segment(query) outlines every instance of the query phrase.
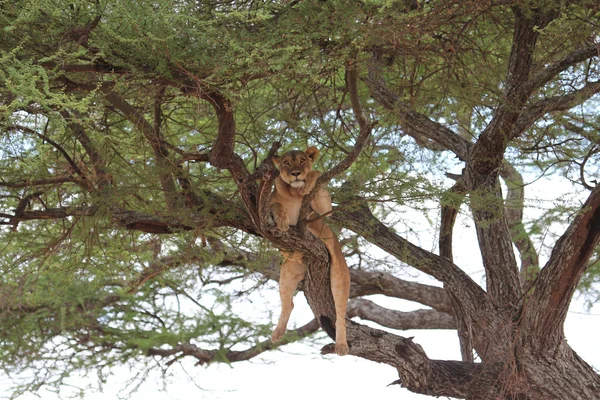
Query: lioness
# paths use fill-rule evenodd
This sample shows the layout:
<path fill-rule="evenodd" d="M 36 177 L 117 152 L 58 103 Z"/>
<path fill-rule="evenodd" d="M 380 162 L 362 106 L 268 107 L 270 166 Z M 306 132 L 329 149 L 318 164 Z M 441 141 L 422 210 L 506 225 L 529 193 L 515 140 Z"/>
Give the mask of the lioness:
<path fill-rule="evenodd" d="M 309 147 L 305 152 L 296 150 L 287 152 L 281 157 L 276 156 L 272 158 L 281 173 L 275 181 L 275 188 L 270 197 L 271 211 L 278 229 L 286 231 L 297 224 L 303 197 L 311 192 L 315 186 L 316 181 L 320 175 L 319 171 L 312 170 L 312 165 L 320 152 L 316 147 Z M 349 296 L 350 278 L 349 270 L 341 250 L 341 246 L 337 238 L 322 219 L 313 214 L 324 215 L 332 210 L 332 203 L 330 195 L 326 189 L 320 188 L 310 203 L 313 221 L 308 223 L 308 229 L 323 241 L 329 252 L 331 259 L 330 281 L 336 312 L 336 339 L 335 350 L 338 355 L 347 355 L 349 350 L 346 338 L 346 326 L 345 319 L 347 304 Z M 272 341 L 275 342 L 281 339 L 285 333 L 287 325 L 293 306 L 293 296 L 299 283 L 304 278 L 306 270 L 303 260 L 303 254 L 298 252 L 282 252 L 285 258 L 282 264 L 279 285 L 282 308 L 280 317 L 276 328 L 272 334 Z"/>

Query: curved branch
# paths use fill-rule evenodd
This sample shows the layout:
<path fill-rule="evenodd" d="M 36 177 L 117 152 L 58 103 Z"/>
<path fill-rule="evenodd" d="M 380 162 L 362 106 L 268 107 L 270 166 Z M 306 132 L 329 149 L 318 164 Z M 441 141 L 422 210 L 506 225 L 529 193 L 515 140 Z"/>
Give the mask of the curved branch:
<path fill-rule="evenodd" d="M 229 170 L 238 185 L 244 182 L 249 173 L 245 165 L 239 156 L 234 151 L 236 128 L 233 106 L 230 100 L 221 94 L 213 91 L 209 93 L 205 92 L 201 97 L 209 101 L 213 107 L 218 118 L 218 132 L 217 137 L 211 149 L 209 157 L 211 164 L 218 168 L 224 168 Z M 246 185 L 246 190 L 253 186 Z"/>
<path fill-rule="evenodd" d="M 583 186 L 584 187 L 589 190 L 593 190 L 595 186 L 592 186 L 586 182 L 585 173 L 585 168 L 587 163 L 593 155 L 598 154 L 596 153 L 600 152 L 600 148 L 595 145 L 593 145 L 585 156 L 581 163 L 579 164 L 580 166 L 580 181 Z"/>

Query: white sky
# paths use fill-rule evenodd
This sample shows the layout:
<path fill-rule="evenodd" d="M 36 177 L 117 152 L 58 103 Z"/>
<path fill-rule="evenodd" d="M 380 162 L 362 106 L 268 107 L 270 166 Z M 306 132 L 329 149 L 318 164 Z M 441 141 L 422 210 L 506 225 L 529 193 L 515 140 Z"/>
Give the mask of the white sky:
<path fill-rule="evenodd" d="M 395 368 L 350 356 L 340 357 L 332 355 L 324 357 L 319 355 L 320 345 L 293 344 L 284 347 L 281 351 L 268 352 L 249 362 L 236 363 L 231 366 L 217 364 L 206 367 L 193 367 L 193 360 L 185 360 L 170 367 L 170 374 L 165 387 L 160 374 L 156 373 L 133 394 L 121 390 L 135 372 L 124 368 L 118 368 L 100 393 L 85 394 L 84 400 L 101 400 L 123 398 L 134 400 L 174 400 L 201 399 L 233 400 L 237 399 L 288 400 L 312 398 L 317 399 L 356 399 L 375 398 L 379 400 L 395 399 L 412 400 L 434 398 L 414 394 L 396 385 L 386 386 L 398 378 Z M 596 369 L 600 371 L 600 348 L 597 344 L 597 334 L 600 330 L 600 304 L 588 311 L 584 309 L 582 300 L 575 297 L 567 318 L 565 329 L 568 342 L 580 356 Z M 448 330 L 421 331 L 391 331 L 405 337 L 413 336 L 431 358 L 440 359 L 461 359 L 456 332 Z M 455 262 L 469 273 L 477 282 L 482 283 L 483 271 L 475 240 L 474 228 L 465 220 L 458 220 L 455 233 Z M 295 297 L 296 304 L 289 327 L 301 326 L 312 318 L 309 308 L 301 294 Z M 555 185 L 539 181 L 527 188 L 527 196 L 548 199 L 559 197 Z M 423 308 L 415 303 L 381 296 L 369 297 L 381 305 L 405 311 Z M 262 295 L 267 303 L 261 306 L 255 303 L 252 307 L 267 307 L 274 310 L 280 309 L 275 284 L 272 290 Z M 73 379 L 74 384 L 83 385 L 96 382 L 93 376 Z M 56 394 L 42 391 L 38 394 L 44 400 L 59 400 Z M 7 380 L 0 376 L 0 394 L 6 394 Z M 33 395 L 26 395 L 20 399 L 29 400 L 40 398 Z M 413 277 L 417 275 L 407 271 L 405 278 Z"/>

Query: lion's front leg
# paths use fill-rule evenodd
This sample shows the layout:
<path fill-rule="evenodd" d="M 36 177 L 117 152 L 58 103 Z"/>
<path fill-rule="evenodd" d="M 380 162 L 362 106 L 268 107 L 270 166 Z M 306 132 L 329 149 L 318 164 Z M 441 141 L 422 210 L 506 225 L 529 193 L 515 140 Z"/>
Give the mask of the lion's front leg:
<path fill-rule="evenodd" d="M 285 259 L 281 267 L 279 286 L 281 305 L 281 313 L 276 327 L 272 334 L 271 338 L 273 342 L 278 342 L 284 336 L 291 313 L 294 306 L 293 301 L 293 297 L 296 291 L 298 285 L 304 278 L 306 272 L 301 253 L 295 253 L 284 253 Z"/>
<path fill-rule="evenodd" d="M 289 217 L 287 212 L 281 203 L 276 202 L 271 204 L 271 212 L 275 221 L 276 226 L 279 230 L 284 232 L 289 230 Z"/>
<path fill-rule="evenodd" d="M 298 193 L 303 196 L 309 194 L 314 188 L 317 180 L 320 176 L 322 172 L 314 170 L 308 173 L 305 180 L 305 185 L 301 188 L 299 189 Z"/>

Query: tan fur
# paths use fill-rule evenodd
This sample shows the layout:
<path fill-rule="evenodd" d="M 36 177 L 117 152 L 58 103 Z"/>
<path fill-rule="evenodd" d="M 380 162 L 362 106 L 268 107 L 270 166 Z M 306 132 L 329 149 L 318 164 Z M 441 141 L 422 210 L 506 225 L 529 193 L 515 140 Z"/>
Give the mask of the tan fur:
<path fill-rule="evenodd" d="M 270 198 L 271 210 L 278 228 L 283 231 L 287 231 L 289 227 L 297 224 L 303 197 L 312 191 L 321 172 L 312 170 L 312 165 L 319 153 L 318 148 L 310 147 L 305 151 L 291 151 L 281 156 L 272 158 L 281 172 L 275 183 L 275 188 Z M 308 229 L 322 240 L 327 248 L 331 257 L 331 268 L 330 272 L 331 288 L 334 300 L 336 312 L 336 341 L 335 348 L 338 355 L 347 355 L 349 350 L 346 338 L 346 327 L 345 318 L 350 286 L 350 276 L 348 267 L 342 253 L 340 243 L 329 227 L 324 222 L 322 217 L 308 223 Z M 293 296 L 299 283 L 304 278 L 306 270 L 303 260 L 303 254 L 298 252 L 282 252 L 285 258 L 282 264 L 279 284 L 282 307 L 280 318 L 276 328 L 271 335 L 274 342 L 281 339 L 285 333 L 290 314 L 293 308 Z M 313 211 L 320 216 L 330 212 L 332 208 L 331 198 L 327 190 L 323 188 L 319 188 L 310 205 Z"/>

